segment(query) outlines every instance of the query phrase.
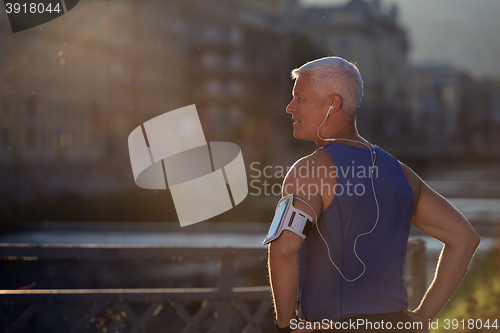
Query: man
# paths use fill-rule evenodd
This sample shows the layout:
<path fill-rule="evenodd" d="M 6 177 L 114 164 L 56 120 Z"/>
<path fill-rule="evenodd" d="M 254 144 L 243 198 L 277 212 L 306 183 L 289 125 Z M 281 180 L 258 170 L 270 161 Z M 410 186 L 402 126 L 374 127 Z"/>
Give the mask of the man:
<path fill-rule="evenodd" d="M 334 322 L 362 319 L 395 324 L 388 331 L 414 332 L 427 327 L 429 321 L 437 315 L 459 286 L 481 239 L 465 218 L 445 199 L 430 188 L 409 168 L 381 149 L 373 145 L 359 135 L 356 126 L 356 115 L 363 92 L 363 84 L 358 70 L 354 65 L 339 57 L 326 57 L 308 63 L 291 72 L 295 81 L 292 100 L 286 110 L 292 117 L 294 138 L 314 141 L 319 149 L 295 162 L 283 183 L 282 196 L 294 194 L 293 206 L 312 217 L 314 226 L 305 240 L 296 233 L 286 230 L 269 244 L 269 271 L 276 316 L 275 324 L 278 332 L 308 332 L 334 328 Z M 409 311 L 403 275 L 403 268 L 410 223 L 429 235 L 444 243 L 433 281 L 417 309 Z M 302 312 L 306 321 L 299 325 L 296 318 L 296 303 L 299 286 Z M 396 323 L 423 322 L 421 327 L 397 330 Z M 338 326 L 361 332 L 371 332 L 366 327 Z M 311 326 L 313 322 L 320 323 L 325 320 L 331 325 Z M 385 332 L 380 327 L 373 332 Z"/>

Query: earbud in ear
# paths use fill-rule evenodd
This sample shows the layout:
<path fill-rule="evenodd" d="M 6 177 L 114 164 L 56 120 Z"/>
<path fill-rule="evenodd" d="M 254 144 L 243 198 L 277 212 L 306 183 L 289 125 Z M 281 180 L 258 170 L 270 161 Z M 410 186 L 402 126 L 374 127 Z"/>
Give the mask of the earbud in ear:
<path fill-rule="evenodd" d="M 332 104 L 329 108 L 327 115 L 328 116 L 330 114 L 331 110 L 335 109 L 334 108 Z"/>

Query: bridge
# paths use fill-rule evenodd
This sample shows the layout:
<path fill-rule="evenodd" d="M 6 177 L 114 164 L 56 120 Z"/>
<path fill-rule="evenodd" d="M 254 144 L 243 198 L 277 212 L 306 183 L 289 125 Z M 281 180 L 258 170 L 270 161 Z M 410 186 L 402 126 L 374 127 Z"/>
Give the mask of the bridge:
<path fill-rule="evenodd" d="M 0 290 L 0 326 L 6 332 L 30 332 L 29 327 L 36 327 L 38 321 L 48 315 L 46 310 L 50 308 L 60 316 L 71 332 L 112 332 L 110 322 L 115 322 L 114 332 L 159 332 L 158 325 L 164 325 L 161 332 L 170 332 L 168 322 L 164 322 L 153 327 L 151 323 L 164 312 L 172 310 L 183 323 L 182 332 L 214 332 L 218 333 L 241 332 L 267 332 L 272 325 L 268 319 L 273 317 L 272 299 L 269 285 L 235 287 L 235 262 L 241 258 L 248 257 L 257 258 L 262 261 L 267 261 L 267 248 L 262 246 L 192 246 L 188 247 L 164 245 L 133 245 L 43 244 L 1 243 L 0 248 L 0 260 L 24 261 L 69 259 L 88 260 L 104 259 L 123 260 L 157 258 L 167 260 L 175 259 L 184 261 L 210 259 L 217 265 L 218 277 L 216 286 L 207 288 L 140 288 L 118 289 L 50 289 Z M 411 310 L 417 306 L 426 289 L 425 272 L 425 250 L 424 241 L 412 238 L 409 242 L 405 268 L 405 278 Z M 186 307 L 187 302 L 197 302 L 199 307 L 193 312 Z M 234 317 L 244 318 L 243 327 L 235 325 Z M 143 310 L 140 315 L 133 305 L 141 303 Z M 252 307 L 247 304 L 256 302 L 257 306 Z M 76 311 L 75 306 L 80 309 L 85 311 Z"/>

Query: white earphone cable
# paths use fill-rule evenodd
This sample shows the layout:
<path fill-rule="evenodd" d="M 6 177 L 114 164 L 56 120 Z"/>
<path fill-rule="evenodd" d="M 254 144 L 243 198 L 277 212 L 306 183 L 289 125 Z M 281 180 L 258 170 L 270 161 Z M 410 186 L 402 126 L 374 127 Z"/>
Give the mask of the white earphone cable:
<path fill-rule="evenodd" d="M 357 236 L 354 242 L 353 249 L 356 256 L 363 266 L 363 270 L 359 276 L 353 279 L 347 279 L 342 272 L 334 262 L 331 256 L 330 249 L 327 242 L 323 236 L 319 228 L 318 217 L 316 213 L 309 203 L 302 199 L 298 197 L 297 198 L 305 203 L 313 211 L 316 221 L 316 228 L 320 236 L 325 244 L 327 248 L 328 254 L 329 259 L 333 265 L 338 271 L 344 280 L 348 282 L 354 282 L 362 276 L 366 270 L 366 266 L 357 253 L 356 248 L 357 241 L 359 237 L 367 235 L 374 231 L 378 223 L 380 215 L 380 210 L 378 200 L 376 196 L 373 178 L 373 174 L 376 160 L 376 153 L 373 146 L 371 148 L 367 143 L 360 141 L 342 138 L 322 138 L 319 133 L 320 128 L 321 128 L 328 118 L 329 112 L 328 112 L 325 118 L 317 130 L 317 134 L 320 139 L 324 141 L 334 141 L 343 140 L 351 142 L 358 143 L 365 145 L 369 150 L 372 163 L 372 167 L 370 171 L 370 176 L 372 189 L 377 209 L 377 214 L 375 223 L 371 230 L 367 232 L 361 234 Z"/>

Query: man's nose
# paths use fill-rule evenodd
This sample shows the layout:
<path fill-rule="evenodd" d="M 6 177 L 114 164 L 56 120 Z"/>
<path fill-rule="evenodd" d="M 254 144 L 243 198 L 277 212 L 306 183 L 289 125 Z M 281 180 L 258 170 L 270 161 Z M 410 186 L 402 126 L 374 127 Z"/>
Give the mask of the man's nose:
<path fill-rule="evenodd" d="M 295 111 L 295 107 L 293 101 L 293 100 L 287 105 L 286 110 L 287 113 L 291 113 Z"/>

